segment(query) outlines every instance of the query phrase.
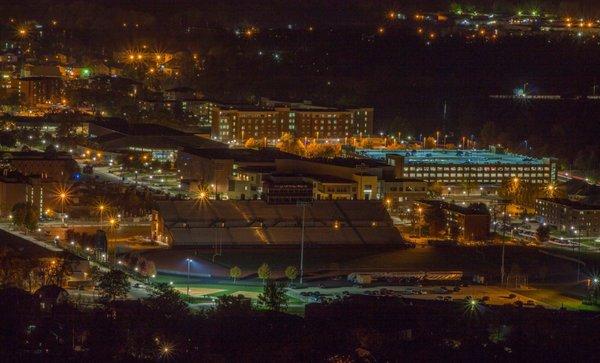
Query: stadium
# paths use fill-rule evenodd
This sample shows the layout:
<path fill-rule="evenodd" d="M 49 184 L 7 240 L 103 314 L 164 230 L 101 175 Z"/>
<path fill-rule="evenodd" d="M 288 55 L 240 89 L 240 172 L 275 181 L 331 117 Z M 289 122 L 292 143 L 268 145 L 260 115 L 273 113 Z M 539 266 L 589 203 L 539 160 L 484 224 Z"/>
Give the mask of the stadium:
<path fill-rule="evenodd" d="M 394 226 L 385 206 L 379 201 L 316 201 L 305 206 L 293 205 L 276 205 L 268 204 L 261 200 L 212 200 L 169 201 L 159 201 L 152 217 L 152 239 L 172 246 L 207 246 L 298 245 L 302 237 L 302 230 L 304 224 L 304 238 L 306 246 L 337 245 L 403 245 L 402 235 Z"/>

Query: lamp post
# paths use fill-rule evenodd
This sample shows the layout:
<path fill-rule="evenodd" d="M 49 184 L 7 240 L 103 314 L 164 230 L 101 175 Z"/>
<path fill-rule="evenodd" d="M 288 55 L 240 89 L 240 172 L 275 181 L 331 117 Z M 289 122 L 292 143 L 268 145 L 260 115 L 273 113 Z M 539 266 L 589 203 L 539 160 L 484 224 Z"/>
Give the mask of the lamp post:
<path fill-rule="evenodd" d="M 112 217 L 109 221 L 110 228 L 109 229 L 109 233 L 112 232 L 113 236 L 114 234 L 114 230 L 116 222 L 117 221 L 113 218 Z M 109 249 L 110 235 L 110 234 L 108 234 L 107 237 L 107 247 L 106 245 L 107 253 Z M 114 250 L 115 252 L 115 260 L 116 258 L 116 245 Z"/>
<path fill-rule="evenodd" d="M 64 206 L 65 201 L 67 197 L 67 196 L 65 192 L 61 192 L 59 195 L 61 204 L 61 222 L 63 226 L 65 225 Z"/>
<path fill-rule="evenodd" d="M 106 207 L 102 204 L 101 203 L 98 207 L 100 214 L 100 229 L 103 230 L 103 212 L 105 208 Z"/>
<path fill-rule="evenodd" d="M 188 258 L 186 259 L 187 265 L 187 289 L 188 302 L 190 299 L 190 265 L 192 261 L 190 258 Z"/>
<path fill-rule="evenodd" d="M 303 283 L 303 276 L 304 271 L 303 269 L 304 253 L 304 249 L 305 227 L 305 214 L 306 206 L 309 202 L 299 202 L 298 204 L 302 206 L 302 215 L 301 236 L 301 245 L 300 266 L 300 285 L 304 284 Z"/>

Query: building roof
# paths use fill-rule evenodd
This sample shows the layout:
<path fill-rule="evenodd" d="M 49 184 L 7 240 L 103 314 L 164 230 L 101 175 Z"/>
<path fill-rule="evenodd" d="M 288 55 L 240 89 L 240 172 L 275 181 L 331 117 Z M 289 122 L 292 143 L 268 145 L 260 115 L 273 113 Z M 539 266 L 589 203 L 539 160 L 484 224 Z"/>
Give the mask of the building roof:
<path fill-rule="evenodd" d="M 540 198 L 537 200 L 541 200 L 557 204 L 577 210 L 596 210 L 600 211 L 600 206 L 592 205 L 570 200 L 565 198 Z"/>
<path fill-rule="evenodd" d="M 339 166 L 346 167 L 354 168 L 359 167 L 374 168 L 381 167 L 388 167 L 390 166 L 386 163 L 378 160 L 366 158 L 337 157 L 333 158 L 304 158 L 305 161 L 320 163 Z"/>
<path fill-rule="evenodd" d="M 326 175 L 304 174 L 300 174 L 304 177 L 308 178 L 327 184 L 353 184 L 357 183 L 353 180 L 343 178 L 336 176 L 330 175 Z"/>
<path fill-rule="evenodd" d="M 376 160 L 385 160 L 387 155 L 396 155 L 403 156 L 406 164 L 412 164 L 416 165 L 425 164 L 442 164 L 454 165 L 458 164 L 487 165 L 491 164 L 504 165 L 512 165 L 516 164 L 529 165 L 542 165 L 547 164 L 547 160 L 534 158 L 523 155 L 508 153 L 501 153 L 488 150 L 454 150 L 436 149 L 414 150 L 395 150 L 363 149 L 357 153 Z"/>
<path fill-rule="evenodd" d="M 59 75 L 55 75 L 57 76 L 36 76 L 24 77 L 20 77 L 19 80 L 24 81 L 38 81 L 57 80 L 62 80 L 62 77 Z"/>
<path fill-rule="evenodd" d="M 7 183 L 25 183 L 29 180 L 28 179 L 25 175 L 18 171 L 14 169 L 5 167 L 5 168 L 0 169 L 0 182 Z"/>
<path fill-rule="evenodd" d="M 299 157 L 293 154 L 287 153 L 274 148 L 247 149 L 245 148 L 221 148 L 213 149 L 209 148 L 203 149 L 192 149 L 186 148 L 182 151 L 208 159 L 232 159 L 237 162 L 275 162 L 276 159 L 298 159 Z"/>
<path fill-rule="evenodd" d="M 270 174 L 275 172 L 277 168 L 273 165 L 251 165 L 249 166 L 245 166 L 238 168 L 238 172 L 257 173 Z"/>
<path fill-rule="evenodd" d="M 59 159 L 66 160 L 73 160 L 72 155 L 68 153 L 64 152 L 52 152 L 30 151 L 17 151 L 13 152 L 0 152 L 0 159 L 17 160 L 38 160 L 42 159 L 49 160 Z"/>
<path fill-rule="evenodd" d="M 97 137 L 91 140 L 97 144 L 103 149 L 109 151 L 116 151 L 128 149 L 132 147 L 143 149 L 153 149 L 174 150 L 182 148 L 194 149 L 195 150 L 206 148 L 213 150 L 221 147 L 226 149 L 226 145 L 209 139 L 191 134 L 175 135 L 141 135 L 129 136 L 116 133 L 111 133 Z"/>
<path fill-rule="evenodd" d="M 421 179 L 413 178 L 402 178 L 388 177 L 384 177 L 382 180 L 385 182 L 421 182 L 425 183 L 426 182 Z"/>
<path fill-rule="evenodd" d="M 477 207 L 476 209 L 476 204 L 472 204 L 468 206 L 462 206 L 455 204 L 437 200 L 418 200 L 417 203 L 424 204 L 428 205 L 432 207 L 438 207 L 443 209 L 448 210 L 465 215 L 489 215 L 489 213 L 482 213 Z"/>
<path fill-rule="evenodd" d="M 95 119 L 89 123 L 105 128 L 124 135 L 133 136 L 147 136 L 151 135 L 162 136 L 173 135 L 171 136 L 186 135 L 187 133 L 168 127 L 162 125 L 146 123 L 130 123 L 123 119 L 119 118 L 104 118 L 100 119 Z"/>

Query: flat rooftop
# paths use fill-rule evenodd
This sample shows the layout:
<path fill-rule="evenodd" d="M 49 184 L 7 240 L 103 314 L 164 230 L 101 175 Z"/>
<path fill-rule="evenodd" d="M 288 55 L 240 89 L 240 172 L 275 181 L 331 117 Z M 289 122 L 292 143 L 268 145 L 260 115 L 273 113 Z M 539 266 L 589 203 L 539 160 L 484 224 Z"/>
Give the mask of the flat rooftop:
<path fill-rule="evenodd" d="M 500 153 L 487 150 L 450 150 L 436 149 L 414 150 L 395 150 L 361 149 L 356 152 L 372 159 L 385 161 L 387 155 L 397 155 L 405 157 L 405 164 L 411 165 L 432 164 L 452 164 L 456 165 L 460 164 L 483 165 L 495 164 L 498 165 L 544 165 L 548 163 L 543 159 L 534 158 L 523 155 L 510 153 Z"/>
<path fill-rule="evenodd" d="M 298 159 L 299 157 L 293 154 L 287 153 L 274 148 L 247 149 L 245 148 L 207 148 L 203 149 L 185 148 L 182 150 L 187 153 L 208 159 L 232 159 L 237 162 L 268 162 L 273 163 L 277 159 Z"/>

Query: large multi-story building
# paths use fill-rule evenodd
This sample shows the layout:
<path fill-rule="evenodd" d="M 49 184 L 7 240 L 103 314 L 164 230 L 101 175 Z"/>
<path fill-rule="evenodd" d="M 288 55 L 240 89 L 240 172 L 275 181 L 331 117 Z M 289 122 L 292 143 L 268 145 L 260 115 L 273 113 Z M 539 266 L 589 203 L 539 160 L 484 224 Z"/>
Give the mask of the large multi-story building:
<path fill-rule="evenodd" d="M 536 200 L 535 210 L 538 215 L 542 217 L 543 222 L 555 226 L 561 231 L 570 232 L 584 236 L 596 236 L 600 235 L 600 207 L 560 198 L 541 198 Z"/>
<path fill-rule="evenodd" d="M 543 184 L 554 184 L 557 180 L 557 160 L 550 158 L 538 159 L 494 149 L 486 150 L 409 150 L 397 151 L 365 150 L 359 151 L 364 155 L 377 160 L 385 160 L 390 164 L 396 166 L 397 178 L 405 177 L 422 179 L 428 182 L 439 182 L 449 184 L 464 184 L 497 185 L 506 180 L 518 179 L 526 183 Z"/>
<path fill-rule="evenodd" d="M 19 88 L 21 96 L 25 104 L 29 106 L 36 106 L 58 104 L 63 101 L 64 90 L 62 78 L 58 77 L 23 77 L 19 79 Z"/>
<path fill-rule="evenodd" d="M 59 202 L 56 194 L 59 186 L 58 183 L 48 179 L 44 179 L 37 176 L 26 176 L 16 170 L 5 167 L 0 170 L 0 216 L 3 217 L 9 216 L 16 203 L 29 203 L 33 206 L 40 217 L 44 215 L 48 208 L 58 208 Z"/>
<path fill-rule="evenodd" d="M 298 137 L 330 139 L 335 138 L 342 138 L 372 134 L 373 128 L 373 108 L 341 109 L 332 109 L 313 106 L 300 108 L 279 104 L 272 106 L 264 106 L 216 105 L 211 108 L 212 137 L 217 140 L 242 142 L 250 138 L 259 139 L 271 142 L 281 137 L 285 132 Z"/>
<path fill-rule="evenodd" d="M 394 167 L 375 160 L 347 158 L 321 159 L 304 159 L 292 154 L 282 152 L 276 149 L 264 148 L 258 150 L 226 148 L 227 149 L 184 149 L 179 152 L 176 164 L 181 171 L 184 184 L 188 182 L 192 191 L 192 184 L 198 185 L 207 192 L 228 199 L 258 199 L 264 196 L 264 186 L 268 176 L 295 178 L 311 184 L 313 200 L 352 200 L 385 199 L 390 207 L 403 202 L 426 197 L 428 184 L 421 180 L 404 178 L 402 179 L 394 178 Z"/>

